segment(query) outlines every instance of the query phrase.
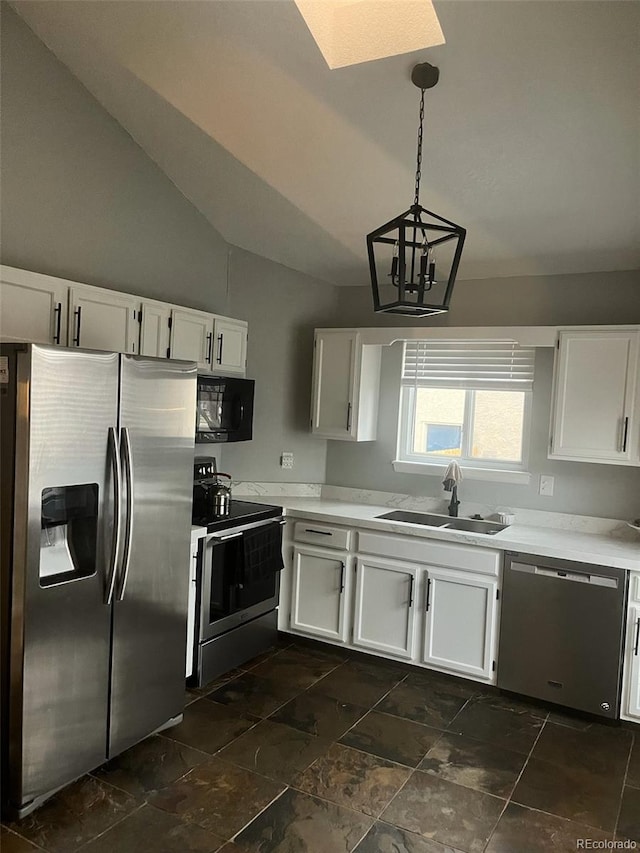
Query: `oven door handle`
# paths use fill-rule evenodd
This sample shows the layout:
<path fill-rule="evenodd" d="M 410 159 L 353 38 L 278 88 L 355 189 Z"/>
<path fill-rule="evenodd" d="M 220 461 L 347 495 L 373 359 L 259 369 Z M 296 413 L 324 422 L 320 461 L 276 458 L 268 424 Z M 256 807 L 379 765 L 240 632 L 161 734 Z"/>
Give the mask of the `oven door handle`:
<path fill-rule="evenodd" d="M 210 533 L 206 537 L 208 541 L 220 542 L 242 536 L 244 533 L 251 532 L 259 528 L 272 524 L 284 525 L 287 522 L 281 517 L 274 517 L 257 522 L 241 524 L 241 523 L 229 528 L 233 532 L 227 533 L 223 531 Z"/>
<path fill-rule="evenodd" d="M 243 531 L 239 532 L 220 536 L 212 535 L 212 539 L 217 542 L 221 542 L 233 539 L 243 537 Z"/>

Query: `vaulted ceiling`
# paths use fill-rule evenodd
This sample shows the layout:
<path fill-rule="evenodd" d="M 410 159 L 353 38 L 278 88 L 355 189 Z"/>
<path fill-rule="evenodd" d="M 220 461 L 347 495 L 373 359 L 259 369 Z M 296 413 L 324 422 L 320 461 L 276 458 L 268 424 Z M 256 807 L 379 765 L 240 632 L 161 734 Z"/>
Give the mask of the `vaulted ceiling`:
<path fill-rule="evenodd" d="M 103 0 L 96 2 L 17 0 L 11 5 L 229 242 L 331 283 L 367 284 L 365 234 L 407 208 L 412 203 L 419 92 L 408 79 L 413 65 L 426 60 L 440 67 L 440 83 L 426 94 L 425 144 L 421 204 L 469 229 L 459 278 L 480 278 L 640 268 L 640 4 L 616 0 L 509 0 L 443 0 L 435 5 L 447 43 L 432 49 L 329 70 L 293 0 Z"/>

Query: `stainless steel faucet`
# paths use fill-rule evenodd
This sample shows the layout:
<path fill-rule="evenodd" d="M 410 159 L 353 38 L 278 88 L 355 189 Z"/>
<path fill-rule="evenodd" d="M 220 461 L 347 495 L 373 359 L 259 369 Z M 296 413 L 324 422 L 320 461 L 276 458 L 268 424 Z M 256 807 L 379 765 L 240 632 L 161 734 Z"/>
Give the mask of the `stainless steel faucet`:
<path fill-rule="evenodd" d="M 451 489 L 451 500 L 448 506 L 448 513 L 450 517 L 458 517 L 458 507 L 460 502 L 457 498 L 457 485 L 454 484 Z"/>

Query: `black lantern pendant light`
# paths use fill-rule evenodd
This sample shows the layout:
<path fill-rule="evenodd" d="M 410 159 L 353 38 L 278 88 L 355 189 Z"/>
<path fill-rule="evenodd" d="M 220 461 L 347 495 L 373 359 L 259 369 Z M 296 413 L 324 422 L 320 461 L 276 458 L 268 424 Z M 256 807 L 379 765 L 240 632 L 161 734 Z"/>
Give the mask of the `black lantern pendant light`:
<path fill-rule="evenodd" d="M 411 77 L 413 83 L 421 90 L 414 203 L 409 209 L 367 235 L 367 243 L 375 313 L 383 312 L 419 317 L 434 315 L 448 310 L 466 234 L 464 228 L 420 206 L 419 199 L 421 172 L 425 90 L 436 85 L 439 77 L 439 70 L 427 62 L 414 66 Z"/>

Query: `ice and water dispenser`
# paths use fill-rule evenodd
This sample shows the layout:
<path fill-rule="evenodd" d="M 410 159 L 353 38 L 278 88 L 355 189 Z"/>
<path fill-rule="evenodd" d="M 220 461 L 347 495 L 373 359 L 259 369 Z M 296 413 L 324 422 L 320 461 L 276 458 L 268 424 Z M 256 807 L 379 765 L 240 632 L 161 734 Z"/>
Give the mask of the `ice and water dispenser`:
<path fill-rule="evenodd" d="M 98 518 L 98 484 L 91 484 L 49 487 L 42 491 L 40 566 L 39 570 L 40 586 L 44 587 L 59 584 L 93 575 L 96 569 Z"/>

